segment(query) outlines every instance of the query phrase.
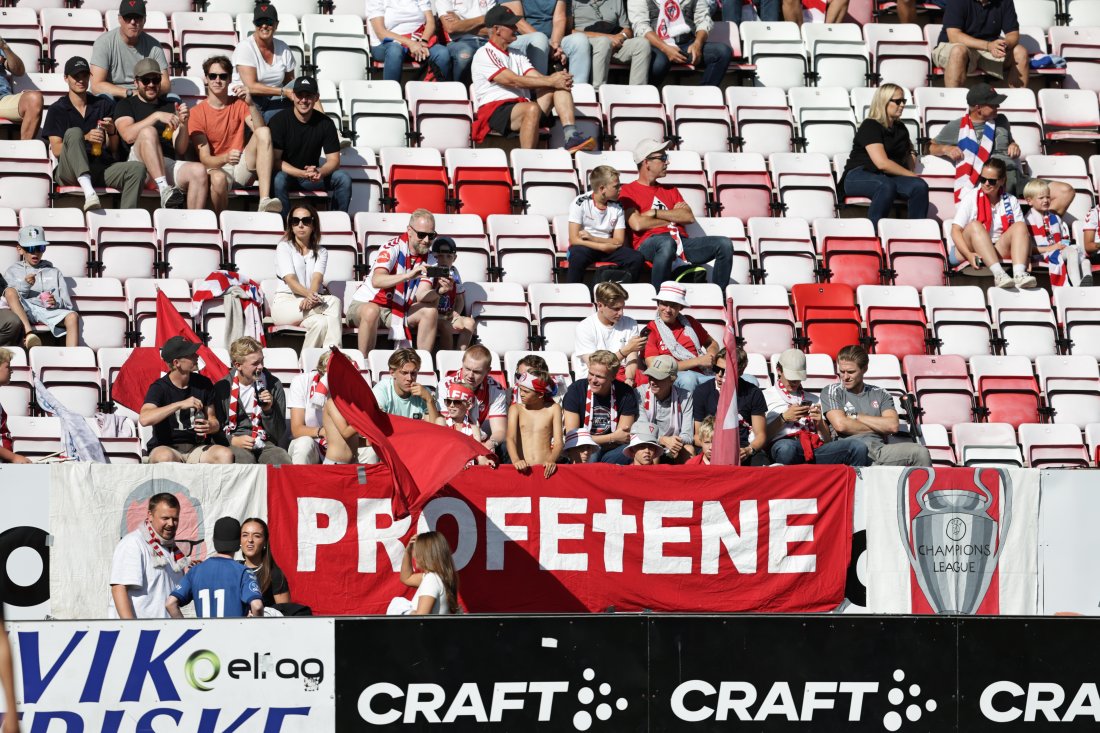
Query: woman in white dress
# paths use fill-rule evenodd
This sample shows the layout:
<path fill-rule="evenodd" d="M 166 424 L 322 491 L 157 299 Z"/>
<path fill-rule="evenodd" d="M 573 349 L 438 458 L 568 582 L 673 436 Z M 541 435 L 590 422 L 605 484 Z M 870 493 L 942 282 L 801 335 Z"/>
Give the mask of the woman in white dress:
<path fill-rule="evenodd" d="M 446 615 L 460 612 L 458 601 L 458 574 L 454 567 L 452 553 L 446 539 L 442 534 L 433 531 L 414 536 L 407 545 L 403 557 L 400 579 L 406 586 L 418 588 L 412 599 L 412 615 Z"/>

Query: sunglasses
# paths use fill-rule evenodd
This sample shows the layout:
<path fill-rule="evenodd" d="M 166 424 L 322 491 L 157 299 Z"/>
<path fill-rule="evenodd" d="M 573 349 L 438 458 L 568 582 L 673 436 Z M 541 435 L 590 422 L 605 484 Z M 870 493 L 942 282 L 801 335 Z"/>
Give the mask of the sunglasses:
<path fill-rule="evenodd" d="M 145 17 L 138 15 L 123 15 L 123 21 L 127 23 L 132 23 L 139 24 L 145 22 Z"/>
<path fill-rule="evenodd" d="M 422 240 L 426 239 L 430 241 L 435 239 L 438 233 L 434 231 L 426 232 L 421 232 L 409 227 L 410 232 L 412 232 L 417 238 Z"/>
<path fill-rule="evenodd" d="M 160 83 L 161 79 L 161 75 L 147 75 L 149 76 L 140 77 L 137 81 L 144 85 L 156 85 Z"/>
<path fill-rule="evenodd" d="M 667 162 L 668 160 L 668 154 L 661 154 L 649 156 L 645 159 L 648 160 Z"/>
<path fill-rule="evenodd" d="M 466 400 L 450 399 L 445 399 L 444 401 L 447 406 L 457 406 L 466 404 Z"/>
<path fill-rule="evenodd" d="M 726 368 L 714 367 L 713 366 L 712 370 L 715 376 L 724 376 L 726 372 Z"/>
<path fill-rule="evenodd" d="M 895 99 L 888 100 L 892 103 L 899 106 L 906 106 L 907 102 L 905 98 L 899 98 Z"/>
<path fill-rule="evenodd" d="M 1000 180 L 999 178 L 993 178 L 979 177 L 979 184 L 986 185 L 991 185 L 991 186 L 999 184 Z"/>
<path fill-rule="evenodd" d="M 211 72 L 207 74 L 207 78 L 212 81 L 217 80 L 228 81 L 231 75 L 229 72 L 222 73 Z"/>
<path fill-rule="evenodd" d="M 254 27 L 260 28 L 263 27 L 275 27 L 275 21 L 268 19 L 260 19 L 254 21 Z"/>
<path fill-rule="evenodd" d="M 47 245 L 32 245 L 22 246 L 22 248 L 26 253 L 31 254 L 40 254 L 45 252 Z"/>
<path fill-rule="evenodd" d="M 301 217 L 291 216 L 288 219 L 289 225 L 294 226 L 303 225 L 308 226 L 312 226 L 314 222 L 314 217 L 310 216 Z"/>

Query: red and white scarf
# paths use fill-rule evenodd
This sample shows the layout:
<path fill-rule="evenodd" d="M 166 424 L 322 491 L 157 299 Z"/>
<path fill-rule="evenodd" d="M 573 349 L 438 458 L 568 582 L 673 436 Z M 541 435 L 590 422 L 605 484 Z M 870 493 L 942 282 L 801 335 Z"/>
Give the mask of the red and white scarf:
<path fill-rule="evenodd" d="M 807 416 L 796 421 L 787 421 L 787 425 L 792 425 L 798 428 L 797 432 L 787 434 L 782 438 L 793 438 L 799 440 L 803 452 L 804 462 L 809 463 L 815 463 L 814 451 L 824 443 L 818 432 L 816 422 Z M 783 386 L 782 382 L 777 380 L 775 385 L 789 406 L 795 406 L 802 405 L 804 400 L 804 391 L 800 390 L 796 393 L 792 392 Z"/>
<path fill-rule="evenodd" d="M 411 346 L 412 336 L 406 320 L 408 311 L 415 301 L 416 291 L 421 281 L 420 277 L 412 280 L 400 282 L 385 291 L 385 307 L 391 310 L 391 338 L 395 343 L 406 342 Z M 391 273 L 406 273 L 430 259 L 428 255 L 418 255 L 410 249 L 406 233 L 390 241 L 377 252 L 374 267 L 387 267 L 390 258 L 396 259 Z"/>
<path fill-rule="evenodd" d="M 323 409 L 329 393 L 327 384 L 327 380 L 319 371 L 315 371 L 310 382 L 307 399 L 310 405 L 318 409 Z M 327 450 L 327 441 L 322 435 L 314 439 L 318 446 L 320 455 L 323 459 L 326 454 Z"/>
<path fill-rule="evenodd" d="M 253 397 L 252 404 L 248 414 L 251 424 L 251 435 L 254 440 L 253 450 L 261 450 L 264 446 L 267 434 L 262 425 L 262 410 L 260 405 L 259 394 L 262 384 L 257 380 L 252 383 Z M 235 372 L 233 376 L 228 407 L 227 423 L 224 429 L 227 437 L 231 439 L 238 425 L 238 413 L 241 408 L 239 373 Z"/>
<path fill-rule="evenodd" d="M 1037 249 L 1063 243 L 1063 222 L 1052 210 L 1045 215 L 1033 209 L 1028 212 L 1025 218 Z M 1054 249 L 1038 253 L 1046 263 L 1051 286 L 1066 286 L 1068 278 L 1066 263 L 1066 257 L 1078 257 L 1083 265 L 1088 261 L 1083 248 L 1071 245 L 1061 249 Z M 1082 270 L 1087 272 L 1087 264 Z"/>
<path fill-rule="evenodd" d="M 691 343 L 694 351 L 690 351 L 679 342 L 670 328 L 659 317 L 649 324 L 657 331 L 659 338 L 670 355 L 678 361 L 683 361 L 694 358 L 703 352 L 703 348 L 700 340 L 689 318 L 682 314 L 678 316 L 678 325 Z"/>
<path fill-rule="evenodd" d="M 8 426 L 7 416 L 6 412 L 0 404 L 0 446 L 9 451 L 13 451 L 13 439 Z"/>
<path fill-rule="evenodd" d="M 228 271 L 216 271 L 209 274 L 202 283 L 196 285 L 193 293 L 191 311 L 193 317 L 198 317 L 204 302 L 224 296 L 227 291 L 234 287 L 239 287 L 243 293 L 241 300 L 244 319 L 244 335 L 254 338 L 266 347 L 266 340 L 263 324 L 263 312 L 264 296 L 258 282 L 240 277 L 239 273 Z"/>
<path fill-rule="evenodd" d="M 153 567 L 161 567 L 170 566 L 175 572 L 182 572 L 190 565 L 191 560 L 180 551 L 177 544 L 173 541 L 167 541 L 160 537 L 153 528 L 147 517 L 145 523 L 146 539 L 154 555 Z"/>
<path fill-rule="evenodd" d="M 684 18 L 680 0 L 657 0 L 658 10 L 658 16 L 655 31 L 659 38 L 668 45 L 675 47 L 677 38 L 691 32 L 691 28 Z"/>
<path fill-rule="evenodd" d="M 471 423 L 469 417 L 468 411 L 461 423 L 456 422 L 452 417 L 446 417 L 446 426 L 463 434 L 480 440 L 480 429 Z"/>
<path fill-rule="evenodd" d="M 983 190 L 979 189 L 976 197 L 977 220 L 992 234 L 993 228 L 994 207 L 988 196 Z M 1011 198 L 1007 192 L 1002 192 L 1001 198 L 998 204 L 1001 210 L 1000 216 L 1001 232 L 1005 232 L 1015 221 Z"/>
<path fill-rule="evenodd" d="M 670 409 L 670 423 L 664 431 L 665 435 L 680 436 L 683 424 L 683 415 L 682 406 L 677 393 L 677 389 L 674 385 L 669 393 Z M 659 401 L 652 389 L 652 383 L 648 383 L 643 387 L 642 400 L 642 410 L 650 423 L 657 424 L 656 415 L 657 406 Z"/>
<path fill-rule="evenodd" d="M 982 141 L 978 142 L 973 122 L 969 115 L 964 115 L 960 124 L 958 146 L 964 155 L 956 164 L 956 175 L 954 185 L 954 199 L 957 204 L 960 200 L 962 193 L 977 186 L 981 171 L 991 155 L 995 138 L 995 126 L 991 120 L 984 123 Z"/>
<path fill-rule="evenodd" d="M 586 390 L 585 409 L 581 427 L 585 428 L 593 435 L 597 435 L 594 430 L 592 424 L 595 407 L 595 395 L 590 387 Z M 614 384 L 609 394 L 610 401 L 609 406 L 609 432 L 613 432 L 617 420 L 618 414 L 614 388 Z M 607 433 L 599 433 L 600 436 Z"/>

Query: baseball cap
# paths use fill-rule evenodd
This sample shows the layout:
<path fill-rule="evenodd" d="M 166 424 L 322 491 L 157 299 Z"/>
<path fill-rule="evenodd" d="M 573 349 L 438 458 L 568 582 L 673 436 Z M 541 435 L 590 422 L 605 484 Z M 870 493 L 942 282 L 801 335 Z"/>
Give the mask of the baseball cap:
<path fill-rule="evenodd" d="M 151 74 L 160 74 L 162 70 L 156 60 L 150 57 L 147 57 L 140 60 L 134 67 L 133 75 L 135 79 Z"/>
<path fill-rule="evenodd" d="M 240 548 L 241 526 L 239 521 L 232 517 L 220 517 L 214 525 L 213 540 L 215 552 L 230 554 L 234 553 Z"/>
<path fill-rule="evenodd" d="M 969 106 L 982 105 L 984 104 L 998 106 L 1004 103 L 1007 99 L 1006 95 L 998 94 L 994 88 L 987 83 L 982 82 L 974 86 L 967 94 L 966 101 Z"/>
<path fill-rule="evenodd" d="M 665 151 L 671 143 L 667 141 L 662 143 L 652 138 L 648 138 L 640 141 L 635 147 L 633 153 L 635 165 L 640 165 L 646 158 L 655 153 Z"/>
<path fill-rule="evenodd" d="M 432 252 L 436 254 L 457 254 L 457 249 L 455 241 L 449 237 L 437 237 L 432 244 Z"/>
<path fill-rule="evenodd" d="M 470 402 L 474 399 L 474 394 L 471 388 L 467 385 L 463 383 L 450 383 L 445 394 L 445 399 L 452 400 L 458 400 Z"/>
<path fill-rule="evenodd" d="M 304 94 L 318 94 L 318 85 L 314 78 L 307 76 L 297 77 L 293 84 L 292 91 L 295 95 Z"/>
<path fill-rule="evenodd" d="M 687 306 L 686 297 L 686 288 L 672 281 L 667 281 L 662 283 L 659 291 L 653 300 L 674 303 L 683 306 Z"/>
<path fill-rule="evenodd" d="M 64 67 L 64 75 L 72 77 L 79 73 L 90 73 L 90 67 L 88 61 L 82 57 L 74 56 L 67 60 Z"/>
<path fill-rule="evenodd" d="M 651 422 L 637 421 L 631 426 L 630 435 L 630 441 L 624 452 L 629 456 L 633 455 L 635 449 L 639 446 L 649 444 L 660 446 L 657 426 Z"/>
<path fill-rule="evenodd" d="M 44 232 L 41 227 L 34 225 L 29 225 L 21 228 L 18 232 L 17 238 L 19 246 L 23 248 L 39 246 L 48 246 L 49 242 L 45 238 Z"/>
<path fill-rule="evenodd" d="M 520 18 L 509 8 L 503 5 L 497 4 L 488 10 L 484 17 L 484 26 L 489 27 L 497 25 L 512 27 L 518 25 Z"/>
<path fill-rule="evenodd" d="M 172 336 L 161 348 L 161 357 L 166 363 L 170 365 L 174 359 L 189 357 L 196 355 L 200 346 L 198 343 L 189 341 L 181 336 Z"/>
<path fill-rule="evenodd" d="M 275 23 L 279 20 L 276 8 L 269 3 L 263 3 L 261 4 L 257 4 L 254 9 L 253 22 L 263 19 L 269 20 Z"/>
<path fill-rule="evenodd" d="M 645 375 L 653 379 L 662 380 L 675 376 L 678 371 L 678 363 L 672 356 L 667 354 L 654 357 L 653 362 L 644 372 Z"/>
<path fill-rule="evenodd" d="M 787 380 L 802 381 L 806 379 L 807 375 L 807 361 L 806 356 L 801 350 L 792 348 L 783 351 L 777 363 L 783 368 L 783 374 Z"/>
<path fill-rule="evenodd" d="M 598 445 L 592 438 L 589 430 L 581 428 L 568 431 L 565 435 L 564 449 L 568 449 L 583 446 L 596 446 Z"/>
<path fill-rule="evenodd" d="M 119 15 L 124 16 L 137 15 L 143 17 L 147 15 L 145 0 L 122 0 L 119 9 Z"/>

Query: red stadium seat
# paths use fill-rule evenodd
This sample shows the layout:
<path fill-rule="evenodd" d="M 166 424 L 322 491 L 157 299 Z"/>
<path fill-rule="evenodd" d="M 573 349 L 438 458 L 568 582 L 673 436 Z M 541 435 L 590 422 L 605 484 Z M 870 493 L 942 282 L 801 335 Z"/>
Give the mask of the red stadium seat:
<path fill-rule="evenodd" d="M 802 325 L 802 331 L 807 353 L 827 354 L 834 358 L 844 346 L 859 343 L 861 339 L 860 318 L 850 286 L 838 284 L 802 284 L 793 286 L 792 291 L 796 314 Z"/>

